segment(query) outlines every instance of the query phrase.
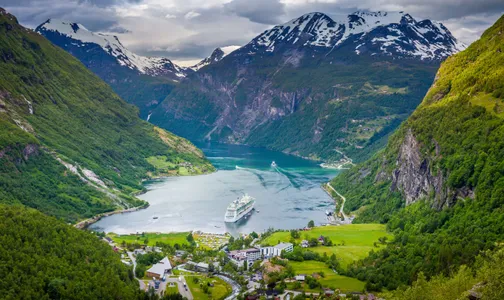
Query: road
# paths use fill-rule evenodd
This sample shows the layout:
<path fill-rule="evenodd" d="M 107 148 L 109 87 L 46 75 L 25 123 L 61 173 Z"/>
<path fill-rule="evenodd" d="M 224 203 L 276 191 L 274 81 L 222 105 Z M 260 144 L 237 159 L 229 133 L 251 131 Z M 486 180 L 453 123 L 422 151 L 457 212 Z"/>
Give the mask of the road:
<path fill-rule="evenodd" d="M 226 298 L 225 299 L 225 300 L 229 300 L 236 299 L 239 293 L 241 288 L 239 284 L 233 280 L 228 277 L 221 275 L 215 275 L 215 276 L 220 278 L 232 286 L 232 294 Z"/>
<path fill-rule="evenodd" d="M 134 278 L 138 280 L 139 284 L 141 290 L 146 290 L 146 287 L 144 282 L 136 277 L 135 268 L 136 270 L 136 259 L 133 254 L 133 252 L 127 251 L 128 256 L 131 260 L 133 264 L 133 270 Z"/>
<path fill-rule="evenodd" d="M 191 293 L 189 288 L 187 287 L 187 290 L 184 286 L 184 283 L 186 283 L 186 287 L 187 285 L 186 281 L 184 277 L 185 276 L 179 276 L 178 278 L 174 278 L 170 277 L 166 278 L 166 282 L 162 282 L 165 286 L 170 282 L 177 284 L 179 292 L 181 295 L 189 300 L 193 300 L 194 299 Z M 181 278 L 181 282 L 180 280 Z"/>
<path fill-rule="evenodd" d="M 331 184 L 328 181 L 327 186 L 328 187 L 338 195 L 342 200 L 342 204 L 340 208 L 340 212 L 346 221 L 348 218 L 344 213 L 344 207 L 346 200 L 346 198 L 333 188 Z"/>

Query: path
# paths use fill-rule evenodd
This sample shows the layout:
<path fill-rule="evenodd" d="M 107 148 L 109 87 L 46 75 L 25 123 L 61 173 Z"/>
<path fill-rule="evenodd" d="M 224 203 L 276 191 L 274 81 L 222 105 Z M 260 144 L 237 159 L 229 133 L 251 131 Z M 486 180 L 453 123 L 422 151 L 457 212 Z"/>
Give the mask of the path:
<path fill-rule="evenodd" d="M 193 300 L 194 299 L 192 295 L 185 279 L 184 276 L 180 276 L 177 278 L 170 277 L 166 278 L 166 285 L 168 282 L 172 282 L 176 284 L 177 284 L 179 293 L 184 297 L 189 300 Z M 185 282 L 186 286 L 184 288 L 184 284 Z"/>
<path fill-rule="evenodd" d="M 342 199 L 342 203 L 340 208 L 340 212 L 343 216 L 346 221 L 348 218 L 344 213 L 344 207 L 346 200 L 346 198 L 333 188 L 329 181 L 326 185 L 333 191 Z"/>
<path fill-rule="evenodd" d="M 127 251 L 128 257 L 129 257 L 133 264 L 133 272 L 134 278 L 138 280 L 139 284 L 141 290 L 145 290 L 145 282 L 144 284 L 143 280 L 137 278 L 136 275 L 135 271 L 136 267 L 136 259 L 133 254 L 133 252 Z"/>

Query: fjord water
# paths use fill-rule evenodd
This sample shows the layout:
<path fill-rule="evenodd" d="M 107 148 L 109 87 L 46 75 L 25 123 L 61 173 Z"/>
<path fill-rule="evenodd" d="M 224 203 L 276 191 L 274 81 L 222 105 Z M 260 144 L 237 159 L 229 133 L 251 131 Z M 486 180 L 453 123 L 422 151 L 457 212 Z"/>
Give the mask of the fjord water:
<path fill-rule="evenodd" d="M 141 232 L 165 232 L 198 230 L 218 233 L 229 232 L 234 233 L 255 231 L 260 232 L 270 227 L 281 229 L 300 228 L 306 226 L 309 220 L 314 220 L 317 225 L 325 222 L 325 210 L 334 210 L 334 202 L 319 186 L 338 174 L 337 170 L 323 169 L 316 162 L 278 152 L 239 145 L 206 143 L 197 145 L 206 155 L 219 171 L 207 175 L 164 178 L 146 183 L 148 192 L 138 197 L 149 202 L 150 206 L 146 209 L 131 213 L 119 214 L 104 218 L 93 225 L 92 229 L 123 234 Z M 255 211 L 249 217 L 235 224 L 226 224 L 223 220 L 227 205 L 242 194 L 247 193 L 256 199 Z M 272 161 L 276 161 L 277 167 L 270 166 Z"/>

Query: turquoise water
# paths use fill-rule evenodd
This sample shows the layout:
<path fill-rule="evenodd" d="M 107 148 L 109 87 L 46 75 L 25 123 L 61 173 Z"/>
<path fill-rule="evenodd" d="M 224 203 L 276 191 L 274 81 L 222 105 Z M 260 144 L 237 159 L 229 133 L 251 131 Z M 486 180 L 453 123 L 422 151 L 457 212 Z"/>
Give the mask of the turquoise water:
<path fill-rule="evenodd" d="M 325 210 L 334 210 L 334 202 L 319 186 L 338 174 L 337 170 L 323 169 L 315 162 L 273 151 L 245 146 L 206 143 L 198 145 L 218 170 L 212 174 L 199 176 L 173 177 L 147 183 L 148 192 L 138 197 L 151 203 L 149 208 L 132 213 L 115 215 L 105 218 L 94 224 L 92 228 L 116 233 L 159 232 L 201 230 L 207 232 L 230 232 L 235 233 L 256 231 L 261 232 L 270 227 L 285 229 L 305 227 L 310 219 L 319 224 L 325 223 Z M 235 224 L 224 223 L 223 219 L 227 204 L 246 192 L 256 199 L 256 211 L 247 218 Z M 270 166 L 272 161 L 276 161 L 277 167 Z"/>

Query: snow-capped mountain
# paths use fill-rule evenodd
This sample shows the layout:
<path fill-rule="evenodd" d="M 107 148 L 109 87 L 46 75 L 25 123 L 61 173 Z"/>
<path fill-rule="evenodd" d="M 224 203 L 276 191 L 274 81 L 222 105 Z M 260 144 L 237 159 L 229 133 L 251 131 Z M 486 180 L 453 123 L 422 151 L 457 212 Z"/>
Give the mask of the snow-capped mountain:
<path fill-rule="evenodd" d="M 226 56 L 236 50 L 240 48 L 240 46 L 227 46 L 225 47 L 221 47 L 217 48 L 213 51 L 211 55 L 205 58 L 201 61 L 195 65 L 190 67 L 189 68 L 195 71 L 197 71 L 203 67 L 220 61 L 221 60 Z"/>
<path fill-rule="evenodd" d="M 334 20 L 325 14 L 316 12 L 307 14 L 281 25 L 276 26 L 262 33 L 245 46 L 249 54 L 255 54 L 259 52 L 274 52 L 285 47 L 295 47 L 307 46 L 312 48 L 316 51 L 331 52 L 339 48 L 352 48 L 357 55 L 388 55 L 396 57 L 409 57 L 432 60 L 442 60 L 448 56 L 465 49 L 465 45 L 458 41 L 443 24 L 429 20 L 417 21 L 407 13 L 401 12 L 368 12 L 358 11 L 341 20 Z"/>
<path fill-rule="evenodd" d="M 90 48 L 98 46 L 102 48 L 105 53 L 115 59 L 119 65 L 123 66 L 140 73 L 152 76 L 166 76 L 171 77 L 175 80 L 185 77 L 187 70 L 172 63 L 169 59 L 161 57 L 148 57 L 135 54 L 124 46 L 119 40 L 117 36 L 96 33 L 89 30 L 81 24 L 68 22 L 55 19 L 50 19 L 37 27 L 36 31 L 53 41 L 58 40 L 57 44 L 68 50 L 68 48 Z"/>

